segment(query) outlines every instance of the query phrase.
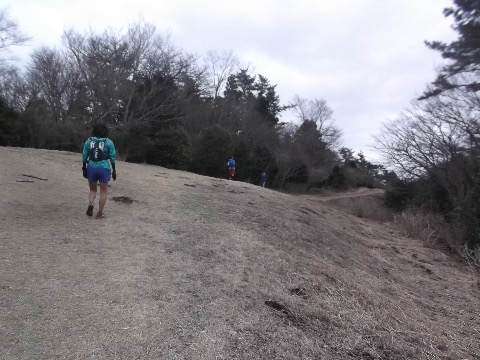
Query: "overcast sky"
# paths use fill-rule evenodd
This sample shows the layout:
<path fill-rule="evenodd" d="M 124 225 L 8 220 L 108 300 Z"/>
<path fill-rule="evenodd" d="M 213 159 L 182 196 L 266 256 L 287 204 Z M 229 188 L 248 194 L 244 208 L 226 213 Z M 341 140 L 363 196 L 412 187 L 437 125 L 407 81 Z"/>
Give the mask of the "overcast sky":
<path fill-rule="evenodd" d="M 335 123 L 344 133 L 343 145 L 357 152 L 362 150 L 368 159 L 377 160 L 376 156 L 369 147 L 382 122 L 396 118 L 436 75 L 435 69 L 443 63 L 440 55 L 424 46 L 424 40 L 437 40 L 450 41 L 456 37 L 451 28 L 452 20 L 443 16 L 442 9 L 452 5 L 452 0 L 171 0 L 0 0 L 0 9 L 8 9 L 11 17 L 16 20 L 23 32 L 33 38 L 28 47 L 16 52 L 24 57 L 33 49 L 42 46 L 60 46 L 63 30 L 72 28 L 82 32 L 91 29 L 100 33 L 107 28 L 124 29 L 141 17 L 147 22 L 154 24 L 160 34 L 170 33 L 173 43 L 185 51 L 203 55 L 210 50 L 231 50 L 243 63 L 252 65 L 255 74 L 260 74 L 268 78 L 271 84 L 277 84 L 277 92 L 283 105 L 289 103 L 295 95 L 309 99 L 325 99 L 334 112 Z M 282 121 L 293 121 L 292 114 L 284 114 Z"/>

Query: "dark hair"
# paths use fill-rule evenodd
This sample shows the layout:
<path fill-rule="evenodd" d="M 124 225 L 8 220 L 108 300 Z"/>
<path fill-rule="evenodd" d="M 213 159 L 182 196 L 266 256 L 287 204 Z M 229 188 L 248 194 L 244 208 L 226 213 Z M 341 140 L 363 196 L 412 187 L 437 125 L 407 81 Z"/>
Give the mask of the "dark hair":
<path fill-rule="evenodd" d="M 108 137 L 109 133 L 107 126 L 103 123 L 99 123 L 95 124 L 92 130 L 92 136 L 95 137 L 101 138 Z"/>

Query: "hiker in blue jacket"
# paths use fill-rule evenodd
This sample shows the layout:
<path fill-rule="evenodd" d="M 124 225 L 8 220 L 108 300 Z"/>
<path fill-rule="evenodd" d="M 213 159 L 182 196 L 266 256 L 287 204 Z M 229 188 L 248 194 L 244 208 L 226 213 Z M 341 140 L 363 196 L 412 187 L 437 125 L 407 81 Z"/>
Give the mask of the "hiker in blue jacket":
<path fill-rule="evenodd" d="M 99 208 L 95 218 L 105 218 L 104 208 L 106 203 L 107 197 L 108 182 L 110 181 L 110 176 L 116 181 L 115 159 L 116 153 L 114 144 L 108 137 L 109 133 L 106 125 L 102 123 L 93 125 L 92 136 L 86 140 L 83 149 L 82 157 L 83 167 L 83 176 L 88 179 L 89 187 L 89 197 L 88 195 L 89 204 L 86 213 L 89 217 L 93 215 L 94 203 L 97 192 L 97 181 L 100 186 Z M 110 164 L 112 169 L 110 169 Z"/>
<path fill-rule="evenodd" d="M 266 187 L 265 186 L 267 179 L 267 175 L 266 171 L 264 171 L 261 173 L 260 180 L 260 184 L 262 187 Z"/>
<path fill-rule="evenodd" d="M 227 161 L 227 165 L 229 170 L 229 174 L 230 178 L 228 179 L 232 179 L 233 176 L 234 178 L 236 167 L 236 163 L 234 158 L 233 156 Z"/>

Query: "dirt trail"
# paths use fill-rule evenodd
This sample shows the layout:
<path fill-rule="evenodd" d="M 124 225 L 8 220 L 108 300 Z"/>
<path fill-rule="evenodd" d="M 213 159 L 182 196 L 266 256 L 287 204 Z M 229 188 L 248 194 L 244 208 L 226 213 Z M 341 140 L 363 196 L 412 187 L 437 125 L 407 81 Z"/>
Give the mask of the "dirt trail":
<path fill-rule="evenodd" d="M 383 194 L 383 190 L 379 189 L 359 188 L 358 189 L 350 190 L 342 193 L 324 194 L 318 195 L 318 200 L 323 201 L 339 200 L 340 199 L 355 198 Z"/>
<path fill-rule="evenodd" d="M 110 185 L 105 219 L 99 220 L 85 217 L 87 186 L 82 176 L 80 155 L 64 152 L 0 147 L 0 359 L 457 359 L 480 359 L 480 281 L 478 275 L 440 250 L 427 247 L 416 240 L 404 238 L 390 225 L 358 218 L 331 207 L 314 196 L 294 196 L 248 184 L 206 177 L 159 167 L 119 162 L 117 166 L 118 180 Z"/>

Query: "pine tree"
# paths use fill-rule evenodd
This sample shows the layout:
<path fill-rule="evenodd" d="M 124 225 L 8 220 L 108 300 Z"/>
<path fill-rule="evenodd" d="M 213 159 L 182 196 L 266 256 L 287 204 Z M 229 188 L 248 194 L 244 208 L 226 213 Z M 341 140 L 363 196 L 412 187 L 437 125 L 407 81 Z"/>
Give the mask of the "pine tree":
<path fill-rule="evenodd" d="M 445 91 L 457 88 L 462 87 L 469 91 L 476 91 L 480 90 L 480 83 L 479 79 L 480 71 L 480 0 L 454 0 L 454 7 L 444 8 L 444 15 L 447 17 L 452 16 L 454 20 L 453 28 L 459 35 L 458 39 L 448 44 L 440 41 L 426 42 L 427 47 L 440 52 L 443 58 L 449 61 L 447 65 L 443 66 L 436 80 L 432 83 L 434 87 L 427 90 L 420 99 L 424 99 L 433 96 L 439 95 Z M 463 76 L 461 80 L 458 79 L 459 75 Z"/>

